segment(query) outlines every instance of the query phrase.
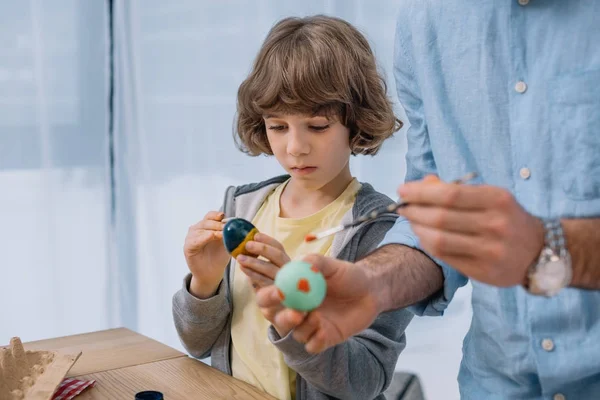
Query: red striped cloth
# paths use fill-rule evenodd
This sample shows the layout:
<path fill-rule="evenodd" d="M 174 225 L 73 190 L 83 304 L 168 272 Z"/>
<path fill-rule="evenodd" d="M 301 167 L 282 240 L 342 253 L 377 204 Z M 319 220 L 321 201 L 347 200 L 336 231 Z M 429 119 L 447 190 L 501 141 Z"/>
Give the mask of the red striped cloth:
<path fill-rule="evenodd" d="M 56 390 L 51 400 L 70 400 L 77 396 L 84 390 L 95 385 L 95 380 L 86 381 L 69 378 L 64 379 Z"/>

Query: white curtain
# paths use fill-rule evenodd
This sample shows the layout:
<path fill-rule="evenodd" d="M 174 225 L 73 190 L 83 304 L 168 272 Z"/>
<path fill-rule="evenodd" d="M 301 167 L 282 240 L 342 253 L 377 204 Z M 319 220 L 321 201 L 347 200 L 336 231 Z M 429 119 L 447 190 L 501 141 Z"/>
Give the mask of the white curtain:
<path fill-rule="evenodd" d="M 0 0 L 0 131 L 0 344 L 8 343 L 11 336 L 19 336 L 24 340 L 32 340 L 106 328 L 110 324 L 108 272 L 108 232 L 110 209 L 110 192 L 106 184 L 109 172 L 107 153 L 108 90 L 106 4 L 101 1 L 83 2 L 74 0 L 46 1 L 40 0 L 22 1 Z"/>
<path fill-rule="evenodd" d="M 180 286 L 187 269 L 183 258 L 182 245 L 188 226 L 200 220 L 207 211 L 220 207 L 226 185 L 247 183 L 264 179 L 284 172 L 273 158 L 248 156 L 235 149 L 232 134 L 237 88 L 246 75 L 267 32 L 276 21 L 284 16 L 326 13 L 341 16 L 354 23 L 371 39 L 383 70 L 388 76 L 390 95 L 395 98 L 391 67 L 396 9 L 394 1 L 380 2 L 377 8 L 364 1 L 314 1 L 305 3 L 274 1 L 178 2 L 117 0 L 115 16 L 115 35 L 119 118 L 115 134 L 118 151 L 117 165 L 122 179 L 117 187 L 123 190 L 117 206 L 131 211 L 121 229 L 126 230 L 122 237 L 133 237 L 122 250 L 127 253 L 120 255 L 132 263 L 121 266 L 121 271 L 139 278 L 129 282 L 128 294 L 138 298 L 135 323 L 140 330 L 160 340 L 179 346 L 171 315 L 171 296 Z M 352 162 L 353 173 L 395 198 L 396 187 L 404 175 L 404 132 L 400 132 L 395 139 L 390 140 L 376 157 L 355 157 Z"/>
<path fill-rule="evenodd" d="M 392 67 L 396 1 L 339 0 L 283 1 L 279 0 L 179 1 L 137 0 L 90 1 L 58 0 L 52 2 L 0 0 L 0 37 L 8 38 L 0 53 L 0 305 L 0 345 L 15 335 L 30 340 L 124 326 L 182 350 L 172 322 L 171 299 L 187 270 L 181 249 L 188 226 L 198 221 L 208 210 L 219 208 L 226 186 L 258 181 L 283 172 L 274 159 L 263 157 L 251 158 L 236 150 L 232 137 L 236 92 L 268 30 L 281 17 L 322 13 L 341 17 L 356 25 L 369 38 L 388 83 L 389 96 L 396 102 Z M 459 398 L 456 382 L 462 340 L 470 319 L 469 290 L 460 291 L 444 318 L 415 318 L 408 331 L 408 347 L 399 359 L 398 369 L 418 372 L 429 398 Z M 357 157 L 352 160 L 352 173 L 392 197 L 405 172 L 405 128 L 374 157 Z M 396 106 L 399 117 L 406 122 L 402 107 Z"/>
<path fill-rule="evenodd" d="M 239 152 L 234 146 L 232 135 L 237 87 L 249 71 L 253 59 L 270 27 L 281 17 L 323 13 L 341 17 L 355 24 L 371 41 L 380 65 L 387 78 L 390 97 L 396 102 L 395 85 L 392 72 L 394 32 L 397 12 L 396 1 L 282 1 L 278 0 L 202 2 L 194 1 L 163 2 L 159 1 L 117 0 L 115 12 L 119 98 L 120 115 L 116 134 L 119 147 L 118 167 L 126 196 L 120 198 L 122 208 L 130 211 L 122 228 L 124 237 L 134 237 L 123 248 L 128 276 L 137 276 L 137 280 L 128 281 L 126 292 L 137 298 L 134 323 L 138 330 L 169 345 L 182 349 L 172 323 L 171 297 L 180 286 L 187 269 L 181 250 L 188 226 L 198 221 L 207 211 L 220 206 L 226 186 L 261 180 L 283 172 L 275 160 L 265 157 L 251 158 Z M 458 398 L 456 379 L 461 353 L 461 343 L 470 319 L 469 290 L 462 290 L 443 318 L 416 318 L 409 328 L 407 349 L 399 359 L 398 369 L 417 372 L 423 381 L 429 398 Z M 397 186 L 404 177 L 406 144 L 404 128 L 374 157 L 357 157 L 352 160 L 352 173 L 394 198 Z M 406 120 L 401 107 L 397 106 L 399 118 Z"/>

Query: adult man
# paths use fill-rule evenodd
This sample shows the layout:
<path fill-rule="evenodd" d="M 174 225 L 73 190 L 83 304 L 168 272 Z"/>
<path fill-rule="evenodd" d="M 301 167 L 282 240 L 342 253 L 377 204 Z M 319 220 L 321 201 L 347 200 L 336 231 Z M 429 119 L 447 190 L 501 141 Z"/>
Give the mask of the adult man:
<path fill-rule="evenodd" d="M 399 212 L 407 219 L 400 219 L 377 251 L 354 265 L 320 257 L 308 257 L 328 277 L 328 295 L 320 309 L 305 316 L 292 310 L 279 311 L 277 322 L 295 328 L 294 335 L 309 351 L 320 352 L 366 327 L 380 311 L 411 305 L 418 315 L 440 315 L 457 289 L 470 277 L 473 285 L 473 322 L 465 340 L 459 382 L 463 399 L 600 398 L 600 183 L 600 23 L 600 3 L 580 0 L 405 1 L 401 1 L 396 37 L 395 70 L 399 97 L 411 124 L 408 134 L 407 183 L 399 188 L 399 195 L 412 205 Z M 445 182 L 472 171 L 479 172 L 479 186 L 416 182 L 428 174 L 438 174 Z M 259 304 L 276 306 L 279 301 L 273 286 L 258 291 Z"/>

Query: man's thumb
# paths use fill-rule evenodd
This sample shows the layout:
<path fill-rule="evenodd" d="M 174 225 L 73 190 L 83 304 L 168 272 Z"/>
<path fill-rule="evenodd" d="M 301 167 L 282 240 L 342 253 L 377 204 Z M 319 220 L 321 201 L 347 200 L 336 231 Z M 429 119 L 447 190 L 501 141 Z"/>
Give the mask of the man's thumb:
<path fill-rule="evenodd" d="M 321 272 L 326 278 L 333 275 L 339 268 L 341 263 L 339 260 L 332 258 L 316 254 L 312 254 L 303 258 L 302 260 L 312 265 L 310 266 L 315 269 Z"/>

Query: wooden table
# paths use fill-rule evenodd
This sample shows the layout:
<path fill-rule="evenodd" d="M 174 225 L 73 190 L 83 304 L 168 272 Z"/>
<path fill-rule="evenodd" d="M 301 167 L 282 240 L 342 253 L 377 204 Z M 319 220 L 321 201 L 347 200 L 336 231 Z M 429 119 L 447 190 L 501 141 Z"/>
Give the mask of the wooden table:
<path fill-rule="evenodd" d="M 108 330 L 33 342 L 23 343 L 26 350 L 48 350 L 74 354 L 81 351 L 82 355 L 69 372 L 68 376 L 87 380 L 92 379 L 96 380 L 96 385 L 77 396 L 75 400 L 107 399 L 116 400 L 134 400 L 135 393 L 146 390 L 156 390 L 162 392 L 166 400 L 268 399 L 274 398 L 252 386 L 225 374 L 177 350 L 144 336 L 124 328 Z"/>

